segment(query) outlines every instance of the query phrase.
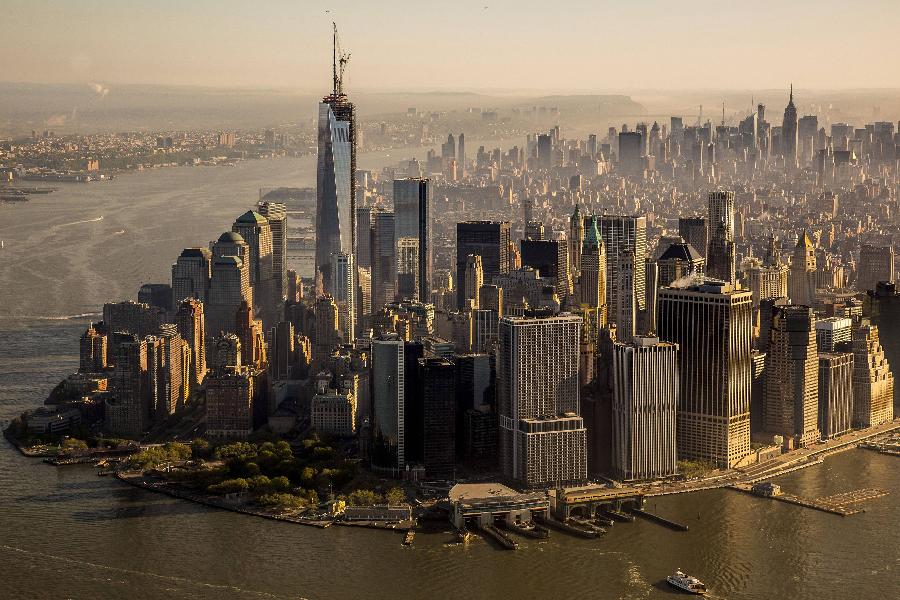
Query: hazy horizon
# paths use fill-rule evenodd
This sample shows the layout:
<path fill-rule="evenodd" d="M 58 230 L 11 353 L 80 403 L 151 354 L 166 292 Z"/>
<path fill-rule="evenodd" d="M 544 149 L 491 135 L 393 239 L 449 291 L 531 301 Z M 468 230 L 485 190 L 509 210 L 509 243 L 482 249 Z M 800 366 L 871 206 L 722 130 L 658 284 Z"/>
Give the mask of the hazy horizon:
<path fill-rule="evenodd" d="M 648 0 L 635 7 L 616 2 L 569 2 L 563 10 L 535 1 L 486 0 L 417 5 L 406 2 L 270 2 L 259 8 L 235 1 L 179 3 L 166 0 L 147 5 L 132 1 L 86 0 L 82 1 L 8 0 L 0 32 L 0 51 L 8 59 L 0 80 L 6 82 L 96 84 L 102 89 L 117 85 L 139 84 L 325 93 L 331 86 L 331 20 L 337 20 L 345 50 L 352 54 L 346 80 L 347 89 L 368 92 L 462 92 L 499 94 L 684 92 L 705 90 L 763 92 L 787 88 L 793 82 L 796 90 L 835 91 L 892 90 L 898 85 L 892 75 L 900 71 L 900 54 L 895 49 L 893 28 L 900 14 L 900 3 L 887 0 L 865 0 L 854 5 L 856 18 L 848 22 L 840 2 L 799 0 L 786 5 L 773 0 L 763 0 L 744 6 L 726 6 L 710 0 L 690 0 L 675 5 L 657 0 Z"/>

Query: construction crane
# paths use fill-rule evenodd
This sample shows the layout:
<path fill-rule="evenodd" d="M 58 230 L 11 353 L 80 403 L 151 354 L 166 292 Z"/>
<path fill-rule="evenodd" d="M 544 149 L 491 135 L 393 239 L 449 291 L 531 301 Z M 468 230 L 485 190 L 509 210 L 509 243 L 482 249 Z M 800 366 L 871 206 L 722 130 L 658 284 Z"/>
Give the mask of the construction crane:
<path fill-rule="evenodd" d="M 345 69 L 350 57 L 350 53 L 344 53 L 341 47 L 337 27 L 335 22 L 333 22 L 333 93 L 335 97 L 343 95 L 343 78 Z"/>

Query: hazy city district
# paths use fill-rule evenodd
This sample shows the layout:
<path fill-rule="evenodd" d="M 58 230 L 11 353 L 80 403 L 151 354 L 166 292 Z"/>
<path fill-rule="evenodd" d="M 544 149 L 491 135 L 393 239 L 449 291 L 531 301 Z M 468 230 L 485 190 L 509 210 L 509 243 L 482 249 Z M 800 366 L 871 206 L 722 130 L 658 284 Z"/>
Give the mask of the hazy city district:
<path fill-rule="evenodd" d="M 379 119 L 363 120 L 344 80 L 350 61 L 334 28 L 333 87 L 318 102 L 316 119 L 262 129 L 75 133 L 60 119 L 62 129 L 21 127 L 0 141 L 0 208 L 8 221 L 31 200 L 56 196 L 64 186 L 103 186 L 129 171 L 163 168 L 232 168 L 246 162 L 311 157 L 316 186 L 264 187 L 233 215 L 229 230 L 197 229 L 195 246 L 180 248 L 159 240 L 152 252 L 171 257 L 171 279 L 145 283 L 126 296 L 108 298 L 78 339 L 79 366 L 48 393 L 45 403 L 9 421 L 3 433 L 22 453 L 64 470 L 87 464 L 125 484 L 220 509 L 312 527 L 359 527 L 396 532 L 396 544 L 417 545 L 416 536 L 437 536 L 448 546 L 478 544 L 519 552 L 560 535 L 602 544 L 611 527 L 629 528 L 641 519 L 682 535 L 705 522 L 677 520 L 656 507 L 656 497 L 722 488 L 769 503 L 851 519 L 891 494 L 877 477 L 813 498 L 772 480 L 845 451 L 900 455 L 894 367 L 900 363 L 900 294 L 896 287 L 895 243 L 900 233 L 900 121 L 841 122 L 838 108 L 809 103 L 787 82 L 781 104 L 668 116 L 610 126 L 606 115 L 636 114 L 628 97 L 554 97 L 530 105 L 437 110 L 412 106 Z M 674 556 L 670 570 L 654 577 L 698 594 L 708 589 L 685 574 L 665 577 L 679 566 Z M 361 151 L 390 153 L 389 166 L 372 170 L 357 160 Z M 476 146 L 472 140 L 504 140 L 505 147 Z M 706 579 L 702 563 L 691 571 Z"/>

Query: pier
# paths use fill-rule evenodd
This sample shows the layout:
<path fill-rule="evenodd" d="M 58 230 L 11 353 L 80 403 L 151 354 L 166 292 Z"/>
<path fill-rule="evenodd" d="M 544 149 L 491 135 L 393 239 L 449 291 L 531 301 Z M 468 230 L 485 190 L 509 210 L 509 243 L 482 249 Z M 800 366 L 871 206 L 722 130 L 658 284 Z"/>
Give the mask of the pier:
<path fill-rule="evenodd" d="M 551 517 L 540 516 L 536 517 L 541 524 L 549 528 L 565 533 L 579 537 L 590 539 L 598 538 L 599 534 L 597 531 L 581 527 L 570 523 L 559 521 Z"/>
<path fill-rule="evenodd" d="M 633 514 L 654 522 L 676 531 L 689 531 L 689 526 L 672 521 L 660 516 L 638 508 L 632 508 L 630 512 Z"/>
<path fill-rule="evenodd" d="M 884 490 L 869 488 L 840 493 L 825 497 L 814 499 L 805 499 L 792 494 L 780 492 L 775 485 L 776 491 L 772 493 L 760 493 L 757 487 L 746 484 L 736 484 L 728 487 L 761 498 L 767 498 L 841 516 L 848 516 L 866 511 L 854 505 L 858 503 L 882 497 L 889 493 Z"/>
<path fill-rule="evenodd" d="M 498 543 L 503 548 L 507 550 L 514 550 L 518 549 L 518 543 L 502 532 L 493 525 L 487 524 L 489 525 L 479 525 L 478 528 L 479 532 Z"/>

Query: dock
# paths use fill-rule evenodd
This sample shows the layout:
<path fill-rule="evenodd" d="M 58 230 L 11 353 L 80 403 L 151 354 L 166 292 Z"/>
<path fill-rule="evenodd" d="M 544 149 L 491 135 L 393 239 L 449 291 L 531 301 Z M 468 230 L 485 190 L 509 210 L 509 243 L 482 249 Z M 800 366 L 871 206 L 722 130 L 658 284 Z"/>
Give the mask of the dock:
<path fill-rule="evenodd" d="M 569 523 L 559 521 L 550 517 L 535 517 L 543 525 L 549 528 L 553 529 L 579 537 L 591 539 L 597 538 L 599 534 L 595 531 L 576 526 Z"/>
<path fill-rule="evenodd" d="M 603 512 L 606 516 L 614 521 L 625 522 L 635 522 L 635 517 L 629 514 L 608 508 L 604 508 Z"/>
<path fill-rule="evenodd" d="M 499 544 L 503 548 L 507 550 L 514 550 L 518 549 L 518 543 L 502 532 L 493 525 L 484 525 L 479 527 L 479 531 Z"/>
<path fill-rule="evenodd" d="M 642 509 L 633 508 L 630 512 L 633 514 L 654 522 L 676 531 L 689 531 L 689 526 L 675 522 L 655 514 L 646 511 Z"/>
<path fill-rule="evenodd" d="M 855 504 L 887 495 L 888 491 L 872 488 L 866 488 L 814 499 L 805 499 L 792 494 L 782 492 L 775 495 L 762 495 L 754 492 L 751 486 L 747 484 L 736 484 L 728 487 L 758 497 L 771 499 L 845 517 L 864 512 L 866 510 L 853 505 Z"/>
<path fill-rule="evenodd" d="M 513 533 L 534 539 L 545 539 L 549 537 L 549 530 L 541 525 L 533 524 L 510 524 L 505 521 L 501 521 L 499 524 L 504 529 Z"/>

